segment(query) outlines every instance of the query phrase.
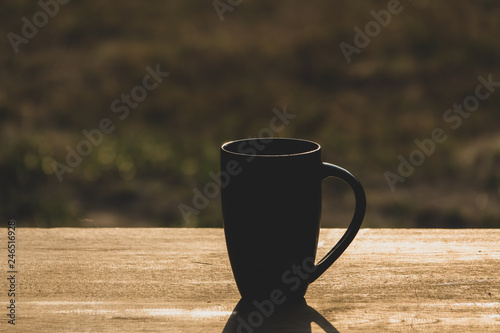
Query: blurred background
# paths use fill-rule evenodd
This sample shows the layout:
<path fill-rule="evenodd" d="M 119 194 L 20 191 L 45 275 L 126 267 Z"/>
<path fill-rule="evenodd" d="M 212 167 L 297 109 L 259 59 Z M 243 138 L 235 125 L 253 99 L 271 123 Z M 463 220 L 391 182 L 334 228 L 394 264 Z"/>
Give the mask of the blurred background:
<path fill-rule="evenodd" d="M 323 146 L 323 159 L 351 170 L 366 187 L 368 206 L 364 227 L 500 227 L 500 86 L 454 129 L 443 117 L 446 111 L 475 93 L 479 75 L 500 82 L 500 2 L 492 0 L 402 1 L 385 25 L 369 23 L 369 35 L 354 37 L 371 21 L 376 21 L 371 11 L 388 10 L 386 1 L 242 1 L 237 6 L 221 1 L 72 1 L 63 5 L 52 0 L 2 3 L 0 26 L 2 35 L 0 90 L 0 217 L 17 220 L 19 226 L 48 227 L 107 227 L 111 226 L 222 227 L 219 196 L 208 198 L 201 209 L 195 209 L 193 200 L 197 188 L 201 193 L 219 169 L 219 146 L 226 141 L 258 135 L 278 113 L 293 115 L 274 135 L 315 140 Z M 323 227 L 345 227 L 353 213 L 353 197 L 347 185 L 331 179 L 324 182 Z M 398 175 L 399 155 L 406 159 L 418 148 L 414 141 L 428 139 L 435 128 L 442 128 L 447 137 L 409 176 L 389 187 L 386 171 Z M 349 57 L 342 52 L 341 42 L 351 45 Z M 87 137 L 83 132 L 94 133 L 92 145 Z M 143 89 L 146 75 L 150 89 Z"/>

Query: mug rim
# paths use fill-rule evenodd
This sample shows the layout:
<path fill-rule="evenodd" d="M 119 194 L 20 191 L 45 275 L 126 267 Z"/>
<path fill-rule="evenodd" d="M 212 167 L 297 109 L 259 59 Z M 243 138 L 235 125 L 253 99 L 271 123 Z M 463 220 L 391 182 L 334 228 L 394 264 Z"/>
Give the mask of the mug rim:
<path fill-rule="evenodd" d="M 273 157 L 296 156 L 310 154 L 321 150 L 321 145 L 313 141 L 309 140 L 294 138 L 274 137 L 260 138 L 255 138 L 238 139 L 226 142 L 222 144 L 221 149 L 223 151 L 230 154 L 242 156 L 263 157 Z M 228 145 L 246 142 L 254 141 L 256 140 L 263 141 L 263 145 L 266 144 L 264 141 L 272 140 L 281 141 L 292 141 L 306 143 L 314 145 L 314 147 L 308 150 L 294 153 L 282 154 L 260 154 L 259 152 L 251 154 L 249 153 L 244 153 L 228 149 Z"/>

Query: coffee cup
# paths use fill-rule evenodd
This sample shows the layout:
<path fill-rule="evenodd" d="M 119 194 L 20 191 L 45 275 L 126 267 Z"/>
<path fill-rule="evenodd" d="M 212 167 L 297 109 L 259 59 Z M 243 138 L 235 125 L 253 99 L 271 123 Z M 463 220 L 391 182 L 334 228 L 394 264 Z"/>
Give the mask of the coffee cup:
<path fill-rule="evenodd" d="M 235 280 L 241 296 L 245 299 L 270 299 L 276 304 L 286 299 L 303 297 L 309 285 L 325 272 L 339 257 L 353 240 L 362 224 L 366 207 L 365 193 L 361 184 L 350 172 L 336 165 L 322 162 L 320 145 L 312 141 L 288 138 L 251 138 L 224 143 L 221 147 L 221 185 L 221 197 L 224 231 L 228 253 Z M 328 177 L 336 177 L 346 182 L 353 190 L 356 202 L 353 217 L 345 233 L 337 243 L 319 262 L 315 262 L 320 230 L 320 221 L 322 198 L 322 180 Z"/>

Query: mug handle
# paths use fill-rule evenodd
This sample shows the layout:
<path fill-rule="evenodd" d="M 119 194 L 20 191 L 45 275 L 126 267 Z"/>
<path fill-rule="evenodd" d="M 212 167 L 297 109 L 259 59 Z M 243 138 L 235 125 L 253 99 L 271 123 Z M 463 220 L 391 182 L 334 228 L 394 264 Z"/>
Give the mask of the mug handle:
<path fill-rule="evenodd" d="M 312 283 L 328 269 L 340 256 L 347 248 L 355 237 L 362 224 L 366 208 L 366 199 L 364 189 L 358 180 L 348 171 L 336 165 L 323 162 L 321 170 L 322 172 L 322 179 L 332 176 L 340 179 L 347 183 L 353 190 L 355 197 L 355 211 L 351 222 L 343 236 L 337 243 L 318 263 L 315 267 L 314 271 L 310 274 L 310 278 L 309 282 Z"/>

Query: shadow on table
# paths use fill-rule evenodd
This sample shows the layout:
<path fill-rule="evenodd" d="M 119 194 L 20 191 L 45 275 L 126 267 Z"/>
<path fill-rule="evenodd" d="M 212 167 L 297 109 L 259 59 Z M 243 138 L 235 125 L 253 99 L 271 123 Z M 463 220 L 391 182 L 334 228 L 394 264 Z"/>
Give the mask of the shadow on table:
<path fill-rule="evenodd" d="M 307 304 L 304 298 L 292 303 L 288 303 L 280 305 L 276 305 L 271 303 L 256 305 L 251 302 L 247 302 L 242 299 L 235 307 L 222 333 L 251 333 L 274 332 L 295 332 L 299 333 L 312 332 L 311 327 L 311 323 L 315 323 L 327 333 L 333 333 L 338 332 L 333 325 L 314 309 Z"/>

